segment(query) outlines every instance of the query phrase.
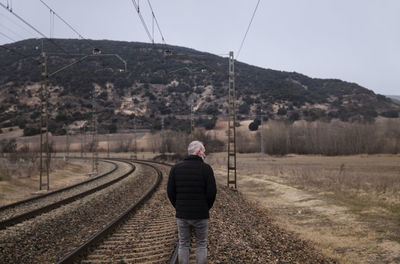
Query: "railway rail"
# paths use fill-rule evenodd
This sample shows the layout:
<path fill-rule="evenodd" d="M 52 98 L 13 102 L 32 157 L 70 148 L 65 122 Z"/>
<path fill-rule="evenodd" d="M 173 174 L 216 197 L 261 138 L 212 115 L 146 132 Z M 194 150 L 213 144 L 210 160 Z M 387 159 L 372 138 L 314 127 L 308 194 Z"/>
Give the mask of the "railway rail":
<path fill-rule="evenodd" d="M 170 166 L 162 163 L 135 160 L 135 163 L 139 163 L 151 167 L 157 171 L 158 177 L 156 182 L 141 198 L 138 202 L 133 205 L 102 230 L 97 233 L 84 243 L 63 258 L 57 263 L 114 263 L 118 262 L 139 263 L 176 263 L 176 251 L 177 233 L 174 213 L 168 208 L 165 191 L 166 187 L 166 180 L 162 175 L 162 171 L 150 163 Z"/>
<path fill-rule="evenodd" d="M 82 243 L 111 222 L 119 215 L 142 197 L 145 192 L 149 187 L 154 185 L 157 175 L 154 170 L 147 166 L 139 164 L 135 164 L 136 170 L 125 178 L 109 187 L 93 193 L 75 201 L 29 220 L 2 230 L 0 230 L 0 263 L 54 263 L 61 258 L 71 250 Z M 124 161 L 128 163 L 132 162 Z"/>
<path fill-rule="evenodd" d="M 98 176 L 79 183 L 56 190 L 52 192 L 4 206 L 0 208 L 0 230 L 17 224 L 37 216 L 41 214 L 46 213 L 54 209 L 67 204 L 105 188 L 127 177 L 135 169 L 132 164 L 124 162 L 129 168 L 118 169 L 118 163 L 124 163 L 121 161 L 114 160 L 116 161 L 103 161 L 112 165 L 113 166 L 110 171 Z"/>
<path fill-rule="evenodd" d="M 39 217 L 37 221 L 29 221 L 0 231 L 0 263 L 111 263 L 177 263 L 177 232 L 175 216 L 166 196 L 166 177 L 162 177 L 162 172 L 167 173 L 170 165 L 156 162 L 137 160 L 135 173 L 118 183 Z M 335 261 L 324 257 L 303 241 L 274 225 L 264 210 L 260 210 L 244 200 L 242 196 L 221 185 L 218 199 L 215 204 L 210 232 L 209 251 L 210 261 L 218 263 L 336 263 Z M 195 259 L 193 248 L 189 262 L 193 264 Z M 230 220 L 230 226 L 225 225 Z"/>

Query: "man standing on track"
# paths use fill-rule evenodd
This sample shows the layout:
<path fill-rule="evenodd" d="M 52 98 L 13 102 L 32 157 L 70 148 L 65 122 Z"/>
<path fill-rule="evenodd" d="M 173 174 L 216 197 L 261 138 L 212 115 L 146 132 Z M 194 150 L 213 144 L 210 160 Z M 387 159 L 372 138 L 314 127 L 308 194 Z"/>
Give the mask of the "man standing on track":
<path fill-rule="evenodd" d="M 180 264 L 185 264 L 189 263 L 189 252 L 191 237 L 191 229 L 194 229 L 196 244 L 196 262 L 200 264 L 207 263 L 207 243 L 208 227 L 209 211 L 212 207 L 216 197 L 217 190 L 212 167 L 204 162 L 205 156 L 205 149 L 201 141 L 192 141 L 188 147 L 188 156 L 182 161 L 176 164 L 171 168 L 168 180 L 167 192 L 169 200 L 176 210 L 176 214 L 179 240 L 178 259 Z"/>

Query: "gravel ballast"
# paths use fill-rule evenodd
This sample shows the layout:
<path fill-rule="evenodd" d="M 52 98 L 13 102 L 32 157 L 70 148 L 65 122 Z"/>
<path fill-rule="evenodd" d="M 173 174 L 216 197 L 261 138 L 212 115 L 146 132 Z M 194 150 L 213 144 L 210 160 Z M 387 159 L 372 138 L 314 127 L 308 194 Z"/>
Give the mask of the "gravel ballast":
<path fill-rule="evenodd" d="M 101 191 L 90 195 L 82 199 L 12 227 L 0 231 L 0 263 L 54 263 L 83 242 L 118 216 L 126 209 L 141 197 L 144 193 L 154 182 L 157 176 L 155 171 L 151 169 L 137 164 L 137 168 L 135 172 L 120 182 L 109 187 Z"/>

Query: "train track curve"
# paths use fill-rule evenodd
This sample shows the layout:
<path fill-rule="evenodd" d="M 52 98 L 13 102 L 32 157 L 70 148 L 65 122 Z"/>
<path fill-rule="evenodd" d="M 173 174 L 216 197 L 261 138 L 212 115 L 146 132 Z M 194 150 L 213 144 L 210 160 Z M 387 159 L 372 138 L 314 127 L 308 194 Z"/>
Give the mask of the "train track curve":
<path fill-rule="evenodd" d="M 135 176 L 129 177 L 112 187 L 91 195 L 55 210 L 48 219 L 42 219 L 44 224 L 33 223 L 24 230 L 18 225 L 0 231 L 0 263 L 41 263 L 45 262 L 76 263 L 176 263 L 177 232 L 174 212 L 166 196 L 166 177 L 161 178 L 162 173 L 167 174 L 170 164 L 158 164 L 157 175 L 153 175 L 155 168 L 150 169 L 150 161 L 134 161 L 138 169 Z M 219 186 L 218 197 L 213 209 L 209 234 L 209 261 L 218 263 L 337 263 L 323 256 L 305 241 L 279 227 L 269 218 L 268 213 L 246 201 L 242 195 L 223 186 Z M 41 249 L 42 244 L 37 244 L 47 239 L 51 240 L 45 250 Z M 194 263 L 195 257 L 192 251 L 189 263 Z M 53 230 L 50 235 L 42 234 L 43 230 Z"/>
<path fill-rule="evenodd" d="M 113 168 L 109 171 L 96 177 L 87 180 L 67 187 L 63 188 L 35 197 L 4 206 L 0 208 L 0 230 L 17 224 L 34 217 L 50 211 L 54 209 L 72 202 L 105 188 L 123 179 L 133 172 L 135 168 L 132 164 L 125 162 L 129 169 L 123 168 L 119 170 L 118 162 L 121 163 L 124 161 L 103 161 L 113 165 Z M 117 178 L 112 174 L 118 174 Z"/>
<path fill-rule="evenodd" d="M 110 224 L 62 259 L 57 263 L 147 263 L 170 263 L 173 258 L 175 248 L 177 240 L 177 234 L 175 218 L 173 211 L 168 206 L 165 190 L 166 188 L 166 179 L 162 175 L 162 171 L 151 163 L 154 163 L 164 166 L 164 174 L 167 170 L 163 164 L 154 162 L 136 160 L 135 163 L 146 165 L 151 167 L 157 171 L 158 177 L 156 185 L 152 186 L 149 190 L 137 203 L 133 205 Z"/>

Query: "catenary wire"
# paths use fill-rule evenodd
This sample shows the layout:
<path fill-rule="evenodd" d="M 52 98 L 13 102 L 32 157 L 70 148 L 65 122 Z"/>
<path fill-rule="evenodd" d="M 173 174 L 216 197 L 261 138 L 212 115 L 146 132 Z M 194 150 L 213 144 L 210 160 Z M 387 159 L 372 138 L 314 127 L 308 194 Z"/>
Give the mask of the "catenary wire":
<path fill-rule="evenodd" d="M 61 50 L 62 50 L 67 54 L 69 54 L 66 50 L 57 44 L 52 40 L 48 38 L 48 37 L 33 26 L 17 14 L 11 9 L 7 7 L 2 3 L 0 3 L 0 7 L 1 6 L 7 10 L 12 14 L 18 18 L 20 20 L 27 25 L 36 32 L 40 35 L 46 39 L 48 39 L 53 45 L 57 47 Z"/>
<path fill-rule="evenodd" d="M 238 59 L 239 56 L 245 40 L 251 25 L 255 15 L 260 2 L 260 0 L 258 0 L 257 4 L 255 8 L 249 24 L 247 28 L 246 32 L 242 41 L 239 49 L 237 53 L 236 59 Z"/>
<path fill-rule="evenodd" d="M 154 43 L 154 39 L 152 38 L 148 28 L 140 11 L 139 6 L 136 2 L 135 0 L 131 0 L 133 5 L 134 5 L 135 9 L 138 14 L 141 21 L 150 40 L 153 44 Z"/>
<path fill-rule="evenodd" d="M 17 26 L 21 29 L 25 31 L 26 33 L 31 34 L 33 33 L 31 32 L 24 27 L 17 23 L 13 20 L 1 13 L 0 12 L 0 16 L 1 16 L 16 26 Z"/>
<path fill-rule="evenodd" d="M 2 32 L 0 32 L 1 35 L 10 40 L 14 42 L 16 41 Z"/>
<path fill-rule="evenodd" d="M 82 39 L 86 41 L 88 45 L 94 49 L 95 47 L 85 38 L 74 28 L 64 19 L 57 13 L 56 13 L 54 9 L 53 9 L 47 4 L 42 0 L 40 0 L 41 3 L 47 7 L 50 11 L 54 15 L 58 18 L 74 32 Z M 53 19 L 53 31 L 54 29 L 54 17 Z M 54 35 L 54 32 L 53 33 Z"/>
<path fill-rule="evenodd" d="M 153 10 L 152 6 L 150 2 L 150 0 L 147 0 L 148 3 L 152 13 L 153 19 L 155 20 L 156 24 L 156 25 L 161 36 L 162 40 L 162 41 L 165 45 L 166 43 L 165 39 L 162 33 L 157 19 Z"/>
<path fill-rule="evenodd" d="M 16 33 L 16 32 L 5 25 L 4 24 L 0 24 L 0 26 L 4 27 L 7 31 L 11 33 L 15 36 L 19 37 L 20 39 L 24 39 L 24 37 L 18 33 Z M 15 43 L 15 40 L 14 41 Z"/>
<path fill-rule="evenodd" d="M 15 16 L 24 23 L 32 29 L 37 33 L 43 37 L 46 38 L 48 37 L 42 33 L 29 23 L 26 21 L 21 17 L 9 8 L 2 3 L 0 3 L 1 6 L 7 10 L 12 14 Z"/>

